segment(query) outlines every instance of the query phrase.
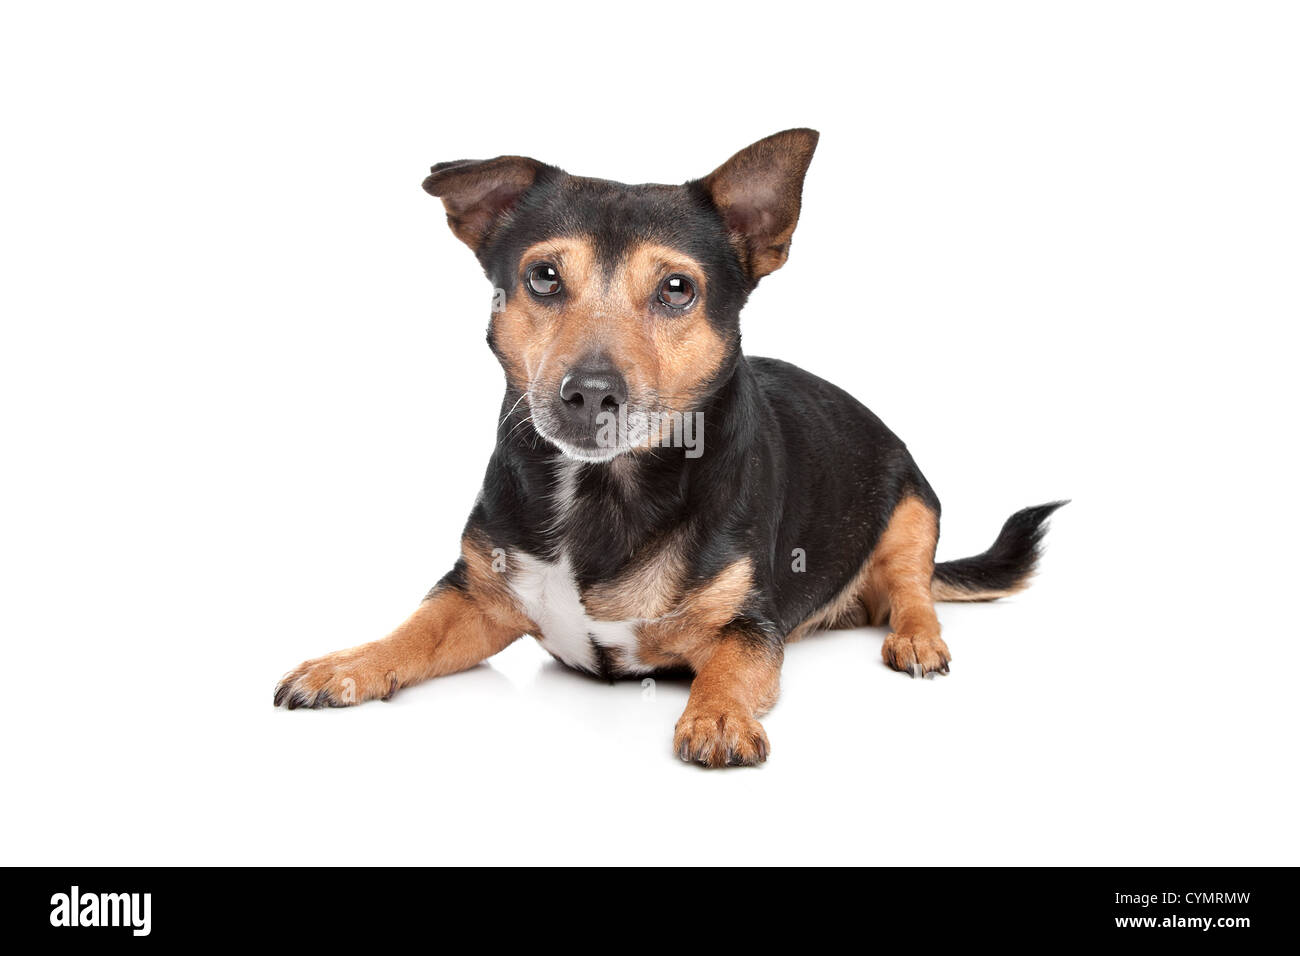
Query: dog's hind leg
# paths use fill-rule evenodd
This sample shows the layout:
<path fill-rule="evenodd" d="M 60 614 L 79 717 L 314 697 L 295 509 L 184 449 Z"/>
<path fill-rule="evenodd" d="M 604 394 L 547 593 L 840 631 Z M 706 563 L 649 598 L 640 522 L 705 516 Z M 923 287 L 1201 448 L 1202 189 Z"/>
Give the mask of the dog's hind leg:
<path fill-rule="evenodd" d="M 938 532 L 938 518 L 934 511 L 918 498 L 908 497 L 899 503 L 869 560 L 864 596 L 873 616 L 873 623 L 888 620 L 891 631 L 883 644 L 882 655 L 888 666 L 916 677 L 947 673 L 951 655 L 941 636 L 931 589 Z"/>

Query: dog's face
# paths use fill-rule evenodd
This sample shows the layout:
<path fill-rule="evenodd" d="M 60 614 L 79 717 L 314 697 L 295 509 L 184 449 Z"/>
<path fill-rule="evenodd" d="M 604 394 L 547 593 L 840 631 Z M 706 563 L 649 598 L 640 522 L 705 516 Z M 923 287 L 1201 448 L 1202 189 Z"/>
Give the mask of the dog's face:
<path fill-rule="evenodd" d="M 425 189 L 443 200 L 452 231 L 474 251 L 495 288 L 489 343 L 503 365 L 509 385 L 527 402 L 535 429 L 570 457 L 595 462 L 664 440 L 661 429 L 675 414 L 688 414 L 729 378 L 738 352 L 740 308 L 758 280 L 784 263 L 799 212 L 802 182 L 818 138 L 812 130 L 790 130 L 751 145 L 708 176 L 679 186 L 623 184 L 573 176 L 529 158 L 515 157 L 438 164 L 425 182 Z"/>

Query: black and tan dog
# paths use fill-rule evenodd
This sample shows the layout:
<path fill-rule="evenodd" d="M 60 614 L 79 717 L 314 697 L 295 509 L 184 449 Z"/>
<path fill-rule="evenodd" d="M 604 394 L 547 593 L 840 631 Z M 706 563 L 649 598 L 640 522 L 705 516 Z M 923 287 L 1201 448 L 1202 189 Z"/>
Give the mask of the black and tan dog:
<path fill-rule="evenodd" d="M 934 609 L 935 600 L 984 601 L 1016 592 L 1034 571 L 1044 520 L 1060 503 L 1026 509 L 1009 518 L 991 549 L 977 557 L 935 564 L 940 504 L 905 447 L 869 410 L 839 388 L 786 363 L 741 354 L 739 312 L 760 279 L 784 264 L 800 210 L 802 186 L 819 135 L 796 128 L 754 143 L 704 178 L 681 185 L 630 185 L 573 176 L 529 157 L 439 163 L 423 186 L 443 201 L 452 231 L 473 250 L 496 289 L 488 342 L 505 369 L 506 387 L 495 450 L 461 542 L 461 558 L 407 621 L 384 639 L 307 662 L 282 678 L 273 700 L 290 708 L 334 706 L 391 696 L 399 687 L 472 667 L 528 633 L 564 664 L 606 677 L 685 669 L 694 675 L 688 704 L 676 727 L 674 746 L 680 757 L 713 766 L 760 763 L 771 750 L 759 718 L 776 700 L 785 644 L 817 629 L 890 623 L 882 654 L 887 665 L 916 677 L 947 673 L 950 659 Z"/>

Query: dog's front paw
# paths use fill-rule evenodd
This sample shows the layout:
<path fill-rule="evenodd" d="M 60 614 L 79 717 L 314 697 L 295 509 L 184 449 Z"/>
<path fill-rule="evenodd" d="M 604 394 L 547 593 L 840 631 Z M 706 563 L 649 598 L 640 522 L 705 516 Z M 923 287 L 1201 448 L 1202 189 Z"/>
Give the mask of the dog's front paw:
<path fill-rule="evenodd" d="M 932 677 L 935 673 L 947 674 L 951 656 L 945 642 L 937 635 L 911 635 L 903 633 L 890 633 L 885 641 L 882 650 L 883 659 L 891 668 L 908 673 L 913 677 Z"/>
<path fill-rule="evenodd" d="M 770 751 L 767 735 L 759 722 L 743 712 L 731 710 L 712 711 L 688 707 L 676 725 L 673 749 L 683 761 L 695 761 L 710 767 L 737 766 L 753 766 L 765 761 Z"/>
<path fill-rule="evenodd" d="M 332 654 L 305 662 L 282 678 L 275 688 L 274 706 L 285 705 L 288 709 L 348 706 L 375 698 L 387 700 L 399 687 L 397 673 L 365 646 Z"/>

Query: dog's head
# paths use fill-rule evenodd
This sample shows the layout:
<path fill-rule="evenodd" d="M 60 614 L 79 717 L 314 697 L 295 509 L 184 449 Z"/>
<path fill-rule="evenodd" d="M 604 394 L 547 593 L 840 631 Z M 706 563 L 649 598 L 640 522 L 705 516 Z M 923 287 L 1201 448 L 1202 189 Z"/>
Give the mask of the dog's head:
<path fill-rule="evenodd" d="M 607 423 L 617 416 L 655 423 L 695 409 L 730 377 L 739 348 L 738 318 L 743 302 L 759 280 L 784 264 L 800 210 L 802 183 L 819 136 L 808 129 L 781 132 L 751 145 L 704 178 L 681 185 L 631 185 L 574 176 L 530 158 L 512 156 L 437 164 L 423 187 L 443 201 L 451 231 L 474 251 L 495 288 L 489 343 L 505 369 L 509 386 L 525 395 L 535 429 L 568 456 L 596 462 L 657 440 L 653 432 L 618 431 L 612 444 Z"/>

